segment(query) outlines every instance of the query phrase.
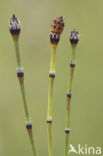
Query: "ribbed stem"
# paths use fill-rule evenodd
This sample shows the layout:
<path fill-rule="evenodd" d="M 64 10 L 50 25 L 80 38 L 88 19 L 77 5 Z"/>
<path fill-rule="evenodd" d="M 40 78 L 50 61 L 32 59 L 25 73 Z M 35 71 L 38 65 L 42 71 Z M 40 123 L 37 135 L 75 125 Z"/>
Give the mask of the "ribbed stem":
<path fill-rule="evenodd" d="M 28 132 L 31 144 L 33 153 L 34 156 L 37 156 L 36 150 L 34 142 L 33 135 L 32 133 Z"/>
<path fill-rule="evenodd" d="M 30 120 L 28 108 L 27 103 L 25 91 L 24 84 L 24 82 L 21 83 L 19 80 L 20 84 L 21 92 L 24 106 L 25 113 L 26 121 L 29 122 Z"/>
<path fill-rule="evenodd" d="M 67 100 L 67 104 L 66 109 L 67 107 L 66 123 L 65 138 L 65 156 L 69 156 L 69 142 L 70 128 L 70 106 L 72 91 L 73 77 L 74 73 L 73 75 L 75 67 L 75 55 L 76 53 L 75 48 L 72 48 L 72 57 L 70 67 L 70 73 L 69 82 L 68 89 Z"/>
<path fill-rule="evenodd" d="M 20 53 L 18 40 L 14 40 L 14 42 L 16 54 L 17 63 L 17 67 L 20 68 L 21 66 L 21 62 Z"/>
<path fill-rule="evenodd" d="M 52 47 L 51 51 L 51 55 L 50 68 L 50 72 L 55 73 L 55 65 L 56 53 L 56 48 L 57 46 L 56 45 L 52 45 L 51 49 Z"/>
<path fill-rule="evenodd" d="M 69 134 L 65 133 L 65 156 L 68 156 L 69 154 L 69 146 L 68 148 L 69 144 Z"/>
<path fill-rule="evenodd" d="M 47 123 L 48 125 L 48 144 L 49 156 L 53 156 L 52 141 L 52 123 Z"/>
<path fill-rule="evenodd" d="M 53 87 L 54 79 L 52 78 L 49 79 L 49 84 L 48 97 L 48 110 L 47 119 L 50 119 L 48 120 L 52 119 L 52 101 L 53 97 L 52 99 L 53 95 Z"/>
<path fill-rule="evenodd" d="M 72 90 L 73 79 L 74 67 L 70 67 L 70 72 L 69 83 L 68 87 L 69 85 L 68 90 L 70 92 L 71 94 Z"/>
<path fill-rule="evenodd" d="M 72 62 L 75 62 L 76 52 L 76 47 L 73 47 L 72 45 Z"/>
<path fill-rule="evenodd" d="M 47 120 L 48 134 L 48 144 L 49 156 L 53 156 L 52 141 L 52 106 L 53 92 L 53 87 L 54 79 L 55 75 L 54 77 L 55 73 L 55 64 L 56 50 L 56 46 L 54 45 L 55 46 L 52 45 L 51 57 L 50 66 L 50 71 L 51 77 L 49 74 L 50 79 L 49 77 L 49 83 L 48 98 L 48 107 L 47 116 Z"/>
<path fill-rule="evenodd" d="M 21 90 L 22 97 L 23 101 L 25 114 L 27 124 L 28 123 L 30 122 L 29 110 L 28 109 L 26 97 L 24 83 L 23 76 L 22 78 L 18 77 Z M 17 62 L 18 71 L 21 70 L 21 62 L 19 49 L 19 45 L 18 40 L 14 40 L 16 54 Z M 34 156 L 37 156 L 36 152 L 36 148 L 35 148 L 33 136 L 32 131 L 32 127 L 30 131 L 28 129 L 28 134 L 29 136 L 32 149 L 33 153 Z"/>

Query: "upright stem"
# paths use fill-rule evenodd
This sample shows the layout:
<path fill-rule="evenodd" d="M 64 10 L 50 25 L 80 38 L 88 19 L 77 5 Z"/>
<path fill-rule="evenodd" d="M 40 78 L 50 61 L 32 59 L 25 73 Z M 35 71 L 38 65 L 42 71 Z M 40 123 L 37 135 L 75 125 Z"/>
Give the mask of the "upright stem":
<path fill-rule="evenodd" d="M 50 69 L 50 72 L 55 73 L 55 65 L 56 53 L 56 45 L 52 45 L 51 54 Z"/>
<path fill-rule="evenodd" d="M 52 99 L 53 95 L 53 85 L 54 81 L 53 78 L 50 78 L 49 80 L 49 84 L 48 97 L 48 108 L 47 119 L 52 120 L 52 101 L 53 97 Z"/>
<path fill-rule="evenodd" d="M 30 132 L 28 131 L 29 136 L 32 148 L 33 154 L 35 156 L 37 156 L 35 145 L 33 137 L 33 132 L 32 131 Z"/>
<path fill-rule="evenodd" d="M 51 57 L 50 67 L 50 71 L 49 78 L 50 76 L 49 80 L 49 84 L 48 97 L 48 107 L 47 116 L 47 120 L 48 134 L 48 144 L 49 156 L 53 156 L 52 141 L 52 106 L 53 92 L 53 86 L 55 75 L 55 63 L 56 51 L 56 47 L 54 46 L 52 46 Z"/>
<path fill-rule="evenodd" d="M 20 84 L 21 92 L 24 106 L 25 114 L 27 123 L 28 122 L 30 121 L 29 113 L 27 104 L 25 90 L 24 85 L 24 81 L 22 84 L 19 80 Z"/>
<path fill-rule="evenodd" d="M 21 62 L 20 53 L 18 40 L 14 40 L 14 42 L 16 54 L 17 63 L 17 67 L 20 68 L 21 66 Z"/>
<path fill-rule="evenodd" d="M 70 72 L 69 83 L 68 87 L 67 100 L 67 104 L 66 109 L 67 107 L 66 123 L 65 136 L 65 156 L 68 156 L 69 154 L 69 141 L 70 127 L 70 106 L 72 91 L 73 77 L 73 76 L 75 65 L 75 55 L 76 51 L 75 53 L 75 48 L 72 47 L 72 57 L 70 65 Z"/>
<path fill-rule="evenodd" d="M 31 145 L 32 147 L 33 155 L 36 156 L 37 156 L 36 151 L 36 150 L 33 137 L 32 126 L 30 119 L 29 112 L 27 104 L 26 96 L 25 92 L 24 81 L 24 74 L 21 67 L 21 62 L 19 49 L 19 45 L 18 40 L 14 40 L 16 54 L 17 62 L 18 71 L 17 74 L 21 90 L 22 97 L 23 101 L 25 114 L 26 120 L 26 126 L 30 140 Z"/>
<path fill-rule="evenodd" d="M 76 47 L 72 47 L 72 62 L 76 63 L 75 62 L 76 51 Z"/>

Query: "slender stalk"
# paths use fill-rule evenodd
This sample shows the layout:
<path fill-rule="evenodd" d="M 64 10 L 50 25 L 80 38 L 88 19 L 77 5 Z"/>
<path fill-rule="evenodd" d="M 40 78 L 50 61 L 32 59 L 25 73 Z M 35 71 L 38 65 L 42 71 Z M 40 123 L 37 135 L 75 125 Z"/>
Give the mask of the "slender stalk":
<path fill-rule="evenodd" d="M 53 78 L 50 78 L 49 83 L 48 97 L 48 111 L 47 118 L 52 120 L 52 104 L 53 90 L 53 84 L 54 82 Z"/>
<path fill-rule="evenodd" d="M 50 72 L 55 73 L 55 65 L 56 53 L 56 49 L 57 45 L 53 44 L 55 45 L 52 45 L 51 50 L 51 55 L 50 68 Z"/>
<path fill-rule="evenodd" d="M 50 76 L 49 82 L 49 86 L 48 97 L 48 112 L 47 117 L 48 119 L 52 119 L 52 98 L 53 94 L 52 96 L 53 92 L 53 86 L 54 80 L 52 76 L 48 75 Z M 55 62 L 56 52 L 56 48 L 52 46 L 51 52 L 51 56 L 50 67 L 50 73 L 51 75 L 54 74 L 55 76 Z"/>
<path fill-rule="evenodd" d="M 20 68 L 21 64 L 21 62 L 20 53 L 18 40 L 14 40 L 15 49 L 17 62 L 17 67 Z"/>
<path fill-rule="evenodd" d="M 52 141 L 52 106 L 53 92 L 53 86 L 55 74 L 55 64 L 56 50 L 56 46 L 52 46 L 51 55 L 50 67 L 50 71 L 49 78 L 50 76 L 49 80 L 49 84 L 48 97 L 48 107 L 47 116 L 47 120 L 48 134 L 48 144 L 49 156 L 53 156 Z"/>
<path fill-rule="evenodd" d="M 21 92 L 24 106 L 25 113 L 26 121 L 29 122 L 30 120 L 28 108 L 26 98 L 25 92 L 24 83 L 21 83 L 19 80 L 20 84 Z"/>
<path fill-rule="evenodd" d="M 33 132 L 31 131 L 29 132 L 28 132 L 30 140 L 33 153 L 34 156 L 37 156 L 36 150 L 33 137 Z"/>
<path fill-rule="evenodd" d="M 33 153 L 34 156 L 37 156 L 36 151 L 36 150 L 33 137 L 32 126 L 30 119 L 29 112 L 27 104 L 26 96 L 25 92 L 24 81 L 24 74 L 21 67 L 21 62 L 19 48 L 19 44 L 17 40 L 14 40 L 16 54 L 17 62 L 18 71 L 17 75 L 18 77 L 21 90 L 22 97 L 23 101 L 25 114 L 26 120 L 26 126 L 30 140 L 31 145 Z"/>
<path fill-rule="evenodd" d="M 21 26 L 20 22 L 15 15 L 15 13 L 10 20 L 9 27 L 10 32 L 13 38 L 15 47 L 16 54 L 17 64 L 17 75 L 19 82 L 21 90 L 22 97 L 23 101 L 24 108 L 26 120 L 26 129 L 27 129 L 30 140 L 31 145 L 32 147 L 33 155 L 36 156 L 37 156 L 36 151 L 35 145 L 34 142 L 32 130 L 32 126 L 29 114 L 29 110 L 28 109 L 26 97 L 24 83 L 24 73 L 22 68 L 21 67 L 21 60 L 20 56 L 19 43 L 19 37 L 21 30 Z"/>
<path fill-rule="evenodd" d="M 70 72 L 69 83 L 68 87 L 67 100 L 67 107 L 66 105 L 67 109 L 66 123 L 65 136 L 65 156 L 68 156 L 69 154 L 69 142 L 70 128 L 70 105 L 71 101 L 72 89 L 73 79 L 75 64 L 75 56 L 76 52 L 74 46 L 72 49 L 72 57 L 70 65 Z"/>
<path fill-rule="evenodd" d="M 52 45 L 51 54 L 50 69 L 49 79 L 49 83 L 48 98 L 48 107 L 47 116 L 47 120 L 48 134 L 48 144 L 49 156 L 53 156 L 52 141 L 52 106 L 53 92 L 53 87 L 55 75 L 55 65 L 56 51 L 56 45 Z"/>
<path fill-rule="evenodd" d="M 71 61 L 75 63 L 76 51 L 76 47 L 73 47 L 72 45 L 72 60 Z"/>
<path fill-rule="evenodd" d="M 47 116 L 47 120 L 48 136 L 48 144 L 49 156 L 53 156 L 52 141 L 52 107 L 53 91 L 53 87 L 55 75 L 55 66 L 56 52 L 56 48 L 60 39 L 60 36 L 63 30 L 64 26 L 63 17 L 58 17 L 58 19 L 57 17 L 55 21 L 54 19 L 51 25 L 50 39 L 51 47 L 52 47 L 51 54 L 50 68 L 49 79 L 49 83 L 48 98 L 48 103 Z"/>
<path fill-rule="evenodd" d="M 48 144 L 49 156 L 53 156 L 52 141 L 52 123 L 48 123 Z"/>
<path fill-rule="evenodd" d="M 72 32 L 71 30 L 70 39 L 70 40 L 72 48 L 72 56 L 70 66 L 70 72 L 69 83 L 68 88 L 67 99 L 67 103 L 66 107 L 67 109 L 66 122 L 65 137 L 65 156 L 68 156 L 69 154 L 69 142 L 70 128 L 70 106 L 71 100 L 72 90 L 73 78 L 75 66 L 75 62 L 76 48 L 77 44 L 79 40 L 79 34 L 77 30 L 76 32 L 75 28 Z"/>

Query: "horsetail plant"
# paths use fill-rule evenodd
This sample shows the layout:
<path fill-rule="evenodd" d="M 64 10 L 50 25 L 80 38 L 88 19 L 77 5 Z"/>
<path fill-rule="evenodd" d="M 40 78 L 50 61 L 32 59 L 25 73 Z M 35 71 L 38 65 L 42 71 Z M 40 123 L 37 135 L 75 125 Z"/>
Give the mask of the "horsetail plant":
<path fill-rule="evenodd" d="M 72 48 L 72 56 L 70 66 L 70 72 L 69 83 L 67 97 L 67 107 L 66 105 L 67 109 L 66 121 L 65 136 L 65 156 L 68 156 L 69 150 L 69 141 L 70 127 L 70 105 L 72 93 L 72 88 L 73 78 L 75 66 L 75 62 L 76 48 L 77 44 L 79 40 L 79 33 L 75 30 L 73 30 L 70 35 L 70 41 Z"/>
<path fill-rule="evenodd" d="M 25 91 L 24 82 L 24 75 L 23 68 L 21 66 L 20 49 L 19 51 L 19 39 L 21 28 L 20 22 L 16 17 L 14 14 L 13 16 L 10 20 L 9 28 L 11 35 L 12 35 L 15 47 L 16 54 L 17 64 L 17 75 L 19 82 L 21 90 L 22 97 L 23 101 L 24 108 L 26 121 L 26 127 L 30 140 L 32 148 L 33 154 L 35 156 L 37 156 L 35 146 L 33 137 L 32 126 L 29 113 L 27 103 Z"/>
<path fill-rule="evenodd" d="M 48 135 L 48 144 L 49 156 L 53 156 L 52 141 L 52 107 L 53 91 L 53 86 L 55 75 L 55 66 L 56 50 L 57 46 L 60 39 L 60 36 L 63 30 L 64 26 L 63 18 L 61 17 L 59 17 L 55 20 L 54 20 L 51 26 L 50 40 L 51 46 L 51 57 L 50 66 L 49 81 L 48 99 L 48 103 L 47 118 Z"/>

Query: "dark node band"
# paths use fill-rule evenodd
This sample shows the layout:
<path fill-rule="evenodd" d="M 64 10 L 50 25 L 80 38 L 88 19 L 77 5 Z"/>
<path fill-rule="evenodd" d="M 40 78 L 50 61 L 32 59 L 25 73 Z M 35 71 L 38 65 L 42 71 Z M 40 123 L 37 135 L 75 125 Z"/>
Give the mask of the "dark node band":
<path fill-rule="evenodd" d="M 27 129 L 32 129 L 32 124 L 31 123 L 27 123 L 26 126 Z"/>
<path fill-rule="evenodd" d="M 58 44 L 58 43 L 60 39 L 60 35 L 58 34 L 51 33 L 50 36 L 50 42 L 53 44 Z"/>
<path fill-rule="evenodd" d="M 65 129 L 65 133 L 69 134 L 70 133 L 70 129 Z"/>
<path fill-rule="evenodd" d="M 10 31 L 12 35 L 19 35 L 20 33 L 20 29 L 11 29 Z"/>
<path fill-rule="evenodd" d="M 72 94 L 71 93 L 67 93 L 67 97 L 71 98 Z"/>
<path fill-rule="evenodd" d="M 70 65 L 70 67 L 75 67 L 75 63 L 71 62 Z"/>
<path fill-rule="evenodd" d="M 53 120 L 49 119 L 48 118 L 47 123 L 52 123 L 52 121 Z"/>
<path fill-rule="evenodd" d="M 71 44 L 77 44 L 79 40 L 77 37 L 77 39 L 71 38 L 70 39 Z"/>
<path fill-rule="evenodd" d="M 51 78 L 55 78 L 55 73 L 50 73 L 49 76 Z"/>
<path fill-rule="evenodd" d="M 20 77 L 18 78 L 24 77 L 24 72 L 22 71 L 18 71 L 17 73 L 17 77 Z"/>

